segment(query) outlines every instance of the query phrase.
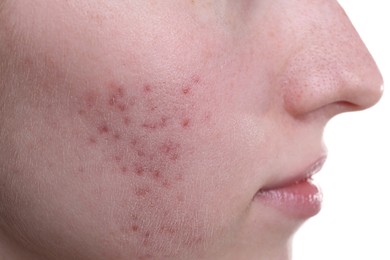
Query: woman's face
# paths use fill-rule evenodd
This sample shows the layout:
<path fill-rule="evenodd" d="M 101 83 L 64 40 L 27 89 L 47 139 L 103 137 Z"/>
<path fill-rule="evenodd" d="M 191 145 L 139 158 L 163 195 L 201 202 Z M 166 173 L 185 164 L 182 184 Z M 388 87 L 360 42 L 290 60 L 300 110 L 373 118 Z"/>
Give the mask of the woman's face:
<path fill-rule="evenodd" d="M 377 102 L 381 94 L 382 79 L 373 60 L 337 2 L 332 0 L 241 0 L 182 0 L 160 1 L 149 0 L 87 1 L 26 1 L 17 0 L 3 3 L 0 18 L 0 234 L 2 247 L 15 257 L 64 259 L 288 259 L 291 235 L 304 220 L 319 212 L 318 190 L 304 179 L 323 164 L 326 153 L 322 140 L 323 128 L 330 118 L 338 113 L 366 108 Z"/>

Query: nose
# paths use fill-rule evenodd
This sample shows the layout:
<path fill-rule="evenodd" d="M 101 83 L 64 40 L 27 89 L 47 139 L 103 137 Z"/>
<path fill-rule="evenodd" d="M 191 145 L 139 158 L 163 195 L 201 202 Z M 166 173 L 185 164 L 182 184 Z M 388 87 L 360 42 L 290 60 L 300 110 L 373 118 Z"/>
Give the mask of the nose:
<path fill-rule="evenodd" d="M 284 107 L 287 111 L 295 116 L 300 116 L 317 111 L 327 111 L 330 117 L 343 112 L 366 109 L 377 103 L 383 93 L 383 80 L 375 62 L 343 10 L 335 1 L 319 1 L 326 2 L 323 6 L 319 6 L 317 11 L 311 8 L 312 15 L 299 21 L 302 35 L 293 55 L 288 59 L 282 79 L 282 86 Z"/>

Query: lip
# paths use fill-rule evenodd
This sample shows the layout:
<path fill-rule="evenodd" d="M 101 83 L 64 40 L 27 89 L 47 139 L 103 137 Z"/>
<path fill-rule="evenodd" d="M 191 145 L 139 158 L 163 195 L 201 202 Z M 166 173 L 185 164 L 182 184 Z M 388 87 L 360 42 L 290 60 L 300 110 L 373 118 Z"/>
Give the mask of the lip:
<path fill-rule="evenodd" d="M 290 218 L 303 219 L 309 218 L 317 214 L 321 210 L 322 194 L 320 190 L 312 181 L 312 176 L 322 169 L 322 167 L 326 160 L 326 155 L 318 159 L 308 167 L 307 167 L 302 171 L 292 177 L 283 180 L 263 187 L 258 191 L 254 197 L 254 200 L 261 202 L 264 206 L 275 209 L 284 215 Z"/>

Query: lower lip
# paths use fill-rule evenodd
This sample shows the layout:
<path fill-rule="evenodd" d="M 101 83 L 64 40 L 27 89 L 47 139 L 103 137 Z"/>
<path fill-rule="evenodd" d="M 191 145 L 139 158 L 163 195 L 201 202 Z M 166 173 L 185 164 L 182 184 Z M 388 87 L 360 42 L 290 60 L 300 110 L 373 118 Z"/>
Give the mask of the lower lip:
<path fill-rule="evenodd" d="M 292 218 L 302 219 L 306 219 L 318 214 L 321 208 L 322 195 L 318 187 L 309 180 L 306 180 L 301 182 L 283 187 L 272 189 L 266 190 L 262 190 L 257 193 L 255 197 L 256 200 L 260 200 L 265 206 L 273 208 L 288 216 Z"/>

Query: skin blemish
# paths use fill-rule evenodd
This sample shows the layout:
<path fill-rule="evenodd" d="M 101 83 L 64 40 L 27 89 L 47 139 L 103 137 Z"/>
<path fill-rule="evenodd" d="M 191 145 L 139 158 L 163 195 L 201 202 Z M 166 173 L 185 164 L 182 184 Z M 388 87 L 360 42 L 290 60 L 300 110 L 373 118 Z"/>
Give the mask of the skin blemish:
<path fill-rule="evenodd" d="M 151 191 L 151 189 L 147 187 L 142 187 L 144 188 L 136 188 L 135 191 L 135 195 L 139 197 L 144 197 L 150 193 Z"/>
<path fill-rule="evenodd" d="M 158 106 L 156 105 L 152 105 L 154 104 L 150 105 L 150 111 L 152 111 L 152 112 L 157 110 Z"/>
<path fill-rule="evenodd" d="M 148 245 L 149 244 L 149 240 L 151 235 L 149 231 L 146 231 L 144 235 L 144 239 L 143 243 L 144 245 Z"/>
<path fill-rule="evenodd" d="M 190 123 L 190 119 L 186 118 L 184 118 L 183 120 L 182 118 L 181 124 L 182 128 L 186 129 L 189 128 Z"/>
<path fill-rule="evenodd" d="M 116 100 L 114 95 L 110 95 L 112 96 L 110 97 L 108 102 L 110 106 L 114 106 L 116 104 Z"/>
<path fill-rule="evenodd" d="M 147 93 L 148 94 L 152 92 L 152 89 L 151 85 L 147 84 L 146 83 L 143 87 L 144 94 L 145 93 Z"/>
<path fill-rule="evenodd" d="M 124 104 L 118 104 L 118 109 L 123 112 L 127 110 L 127 106 Z"/>
<path fill-rule="evenodd" d="M 130 214 L 132 215 L 130 216 L 133 221 L 138 221 L 139 219 L 140 218 L 136 215 L 134 214 Z"/>
<path fill-rule="evenodd" d="M 133 232 L 138 232 L 139 230 L 139 226 L 137 225 L 133 225 L 132 224 L 131 229 Z"/>
<path fill-rule="evenodd" d="M 134 140 L 131 140 L 130 144 L 134 147 L 137 146 L 138 142 L 138 140 L 136 139 L 132 139 Z"/>
<path fill-rule="evenodd" d="M 126 126 L 130 126 L 131 122 L 131 119 L 128 117 L 124 117 L 123 120 L 124 125 Z"/>
<path fill-rule="evenodd" d="M 123 98 L 125 96 L 125 92 L 123 87 L 119 84 L 115 83 L 111 83 L 110 85 L 109 83 L 109 87 L 111 94 L 112 95 L 113 95 L 118 98 Z"/>
<path fill-rule="evenodd" d="M 126 173 L 128 172 L 128 167 L 126 166 L 122 166 L 121 168 L 121 172 L 125 174 Z"/>
<path fill-rule="evenodd" d="M 212 114 L 211 111 L 208 111 L 204 113 L 203 120 L 204 123 L 209 123 L 211 119 Z"/>
<path fill-rule="evenodd" d="M 136 164 L 134 168 L 135 174 L 138 176 L 143 176 L 145 172 L 145 170 L 143 166 Z"/>
<path fill-rule="evenodd" d="M 143 122 L 142 127 L 150 130 L 154 130 L 157 129 L 158 125 L 157 123 L 144 123 Z"/>
<path fill-rule="evenodd" d="M 155 130 L 159 129 L 164 128 L 167 126 L 168 118 L 163 116 L 157 121 L 151 122 L 146 122 L 142 124 L 142 127 L 147 129 L 150 130 Z"/>
<path fill-rule="evenodd" d="M 157 180 L 161 180 L 160 179 L 162 176 L 160 171 L 158 170 L 154 170 L 156 171 L 153 171 L 152 175 L 153 179 Z"/>
<path fill-rule="evenodd" d="M 185 245 L 189 247 L 191 247 L 195 245 L 199 244 L 203 242 L 203 238 L 200 236 L 197 237 L 193 239 L 195 240 L 187 240 L 184 242 L 184 246 Z"/>
<path fill-rule="evenodd" d="M 96 104 L 97 100 L 97 93 L 94 91 L 87 91 L 84 95 L 84 99 L 86 106 L 88 109 L 92 109 Z"/>
<path fill-rule="evenodd" d="M 171 187 L 171 183 L 167 180 L 163 180 L 162 182 L 162 186 L 165 188 L 167 188 L 167 189 Z"/>
<path fill-rule="evenodd" d="M 118 155 L 116 155 L 115 157 L 114 155 L 114 160 L 117 162 L 121 162 L 122 161 L 122 157 Z"/>
<path fill-rule="evenodd" d="M 182 174 L 179 174 L 174 178 L 178 181 L 183 181 L 183 179 L 184 179 Z"/>
<path fill-rule="evenodd" d="M 161 226 L 159 230 L 161 234 L 162 233 L 170 235 L 174 235 L 176 232 L 176 231 L 173 227 L 167 226 Z"/>
<path fill-rule="evenodd" d="M 199 84 L 200 82 L 200 77 L 197 75 L 195 75 L 191 77 L 190 83 L 182 88 L 182 90 L 181 90 L 183 95 L 188 95 L 192 91 L 192 87 Z"/>
<path fill-rule="evenodd" d="M 137 153 L 138 156 L 141 157 L 145 157 L 145 152 L 141 150 L 138 150 Z"/>
<path fill-rule="evenodd" d="M 170 141 L 166 141 L 166 142 L 162 144 L 159 148 L 159 151 L 166 155 L 169 159 L 173 160 L 177 160 L 179 156 L 180 144 Z"/>
<path fill-rule="evenodd" d="M 119 133 L 114 133 L 113 136 L 114 140 L 118 141 L 119 139 L 120 141 L 121 137 Z"/>
<path fill-rule="evenodd" d="M 201 80 L 200 79 L 199 75 L 195 75 L 192 77 L 192 81 L 194 85 L 199 84 Z"/>
<path fill-rule="evenodd" d="M 109 128 L 107 124 L 104 123 L 97 127 L 98 133 L 102 135 L 103 134 L 107 134 L 109 132 Z"/>
<path fill-rule="evenodd" d="M 97 142 L 96 138 L 92 137 L 89 137 L 88 139 L 88 143 L 92 145 L 95 145 Z"/>
<path fill-rule="evenodd" d="M 109 90 L 108 105 L 117 109 L 122 112 L 126 111 L 128 109 L 128 105 L 134 105 L 134 99 L 128 100 L 130 101 L 125 100 L 125 91 L 124 87 L 114 83 L 111 83 L 108 88 Z"/>
<path fill-rule="evenodd" d="M 184 95 L 188 95 L 191 89 L 191 87 L 187 86 L 182 88 L 182 92 Z"/>

